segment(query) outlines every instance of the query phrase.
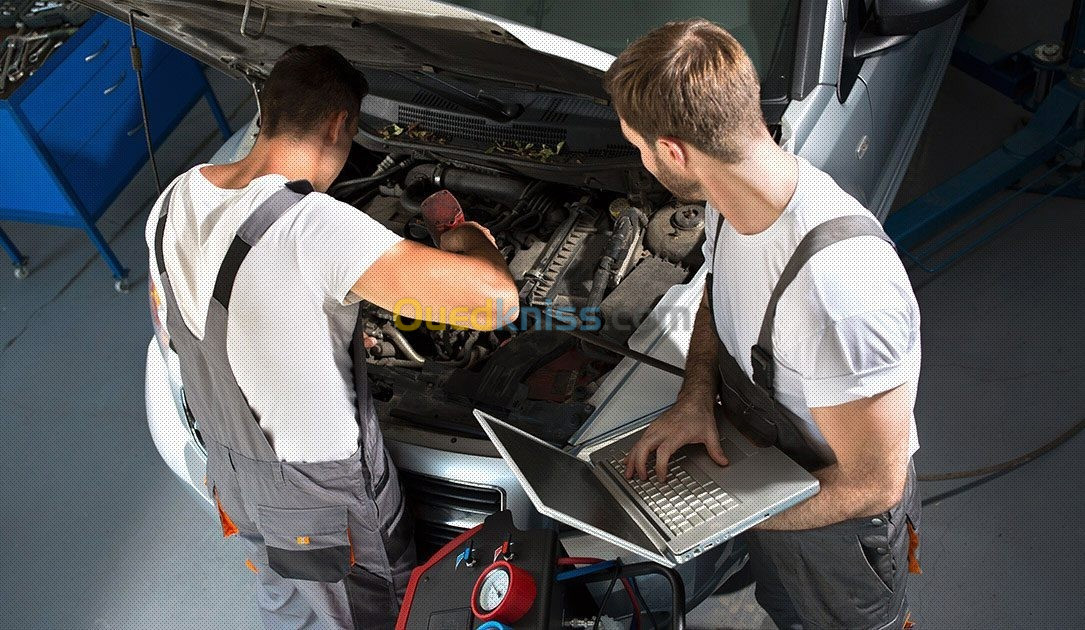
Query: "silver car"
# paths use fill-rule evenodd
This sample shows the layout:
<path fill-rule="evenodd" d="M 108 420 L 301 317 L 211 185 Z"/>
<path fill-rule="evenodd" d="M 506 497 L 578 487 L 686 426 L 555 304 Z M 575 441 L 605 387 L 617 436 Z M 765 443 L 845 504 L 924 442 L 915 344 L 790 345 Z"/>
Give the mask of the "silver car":
<path fill-rule="evenodd" d="M 419 198 L 442 186 L 463 199 L 469 217 L 490 226 L 522 289 L 521 300 L 544 320 L 552 311 L 584 313 L 609 350 L 571 337 L 553 325 L 490 333 L 392 325 L 390 314 L 367 304 L 361 308 L 374 343 L 367 366 L 388 446 L 400 469 L 417 523 L 418 544 L 422 558 L 496 510 L 511 509 L 520 528 L 546 525 L 471 415 L 479 407 L 560 446 L 583 446 L 631 423 L 644 423 L 675 399 L 681 378 L 628 357 L 627 348 L 682 366 L 695 310 L 703 290 L 703 206 L 679 204 L 642 169 L 636 150 L 624 140 L 599 78 L 617 53 L 637 36 L 669 20 L 703 16 L 726 27 L 745 45 L 763 80 L 762 103 L 767 123 L 782 146 L 809 159 L 884 220 L 912 156 L 942 78 L 963 14 L 964 0 L 774 0 L 642 2 L 433 1 L 300 0 L 128 1 L 146 14 L 138 23 L 148 31 L 225 73 L 259 84 L 281 52 L 295 43 L 332 44 L 365 72 L 370 84 L 355 149 L 333 193 L 408 238 L 423 238 L 416 219 Z M 186 410 L 176 356 L 169 345 L 159 281 L 152 265 L 149 285 L 156 337 L 149 345 L 146 366 L 146 401 L 151 433 L 165 462 L 206 500 L 199 420 Z M 700 602 L 742 565 L 743 557 L 727 544 L 681 566 L 690 608 Z M 562 530 L 563 545 L 572 555 L 636 559 L 578 531 Z M 244 155 L 255 136 L 255 121 L 222 146 L 213 161 L 232 161 Z M 103 0 L 88 3 L 124 19 L 127 9 Z"/>

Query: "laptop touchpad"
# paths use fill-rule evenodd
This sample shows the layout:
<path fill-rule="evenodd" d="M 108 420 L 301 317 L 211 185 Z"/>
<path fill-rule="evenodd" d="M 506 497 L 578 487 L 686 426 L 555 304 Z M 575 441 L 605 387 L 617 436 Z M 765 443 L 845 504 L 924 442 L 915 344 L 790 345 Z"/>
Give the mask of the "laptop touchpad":
<path fill-rule="evenodd" d="M 745 459 L 747 455 L 735 442 L 725 437 L 723 437 L 720 442 L 723 451 L 731 464 L 735 464 Z"/>

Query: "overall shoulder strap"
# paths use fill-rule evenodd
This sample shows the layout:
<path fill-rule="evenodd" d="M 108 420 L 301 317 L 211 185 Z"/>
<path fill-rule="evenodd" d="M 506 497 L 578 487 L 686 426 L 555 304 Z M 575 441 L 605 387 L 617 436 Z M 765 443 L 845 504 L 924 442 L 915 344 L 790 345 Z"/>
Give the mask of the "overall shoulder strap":
<path fill-rule="evenodd" d="M 716 232 L 714 237 L 712 255 L 709 270 L 706 279 L 706 287 L 710 318 L 713 330 L 716 328 L 715 321 L 715 315 L 713 291 L 713 278 L 716 262 L 717 253 L 719 246 L 720 236 L 722 229 L 723 218 L 717 211 Z"/>
<path fill-rule="evenodd" d="M 757 344 L 751 348 L 751 355 L 754 382 L 771 393 L 774 389 L 773 336 L 774 321 L 779 300 L 786 289 L 809 260 L 820 251 L 838 242 L 862 236 L 874 236 L 894 246 L 892 240 L 887 236 L 879 223 L 872 216 L 856 215 L 848 215 L 831 219 L 814 227 L 806 235 L 797 246 L 776 284 L 769 300 L 760 331 Z"/>
<path fill-rule="evenodd" d="M 238 230 L 219 271 L 214 292 L 215 299 L 220 298 L 220 284 L 225 296 L 224 307 L 229 300 L 229 291 L 232 287 L 237 270 L 249 249 L 255 245 L 271 225 L 303 197 L 314 190 L 308 181 L 300 180 L 287 183 L 284 189 L 275 193 L 253 212 Z M 164 254 L 164 234 L 170 203 L 176 183 L 165 192 L 156 227 L 154 247 L 157 267 L 160 274 L 165 272 Z M 230 261 L 232 269 L 224 276 L 223 271 Z"/>
<path fill-rule="evenodd" d="M 252 459 L 268 462 L 279 461 L 275 451 L 238 384 L 229 359 L 227 333 L 229 316 L 228 307 L 237 273 L 249 250 L 258 243 L 269 227 L 311 190 L 311 186 L 290 184 L 285 188 L 277 191 L 252 211 L 236 232 L 219 268 L 211 299 L 207 305 L 203 335 L 200 339 L 181 332 L 186 326 L 176 307 L 167 273 L 162 273 L 162 284 L 167 296 L 167 318 L 171 333 L 171 342 L 175 340 L 187 400 L 206 438 Z M 157 248 L 161 249 L 162 238 L 159 234 Z"/>
<path fill-rule="evenodd" d="M 164 194 L 163 202 L 161 206 L 158 221 L 156 227 L 154 247 L 157 268 L 160 275 L 165 272 L 165 266 L 163 252 L 164 233 L 170 201 L 177 184 L 175 182 Z"/>
<path fill-rule="evenodd" d="M 251 213 L 237 231 L 220 266 L 213 291 L 212 298 L 224 307 L 228 309 L 234 283 L 241 264 L 249 252 L 260 240 L 266 231 L 284 214 L 309 193 L 314 191 L 312 185 L 307 181 L 288 182 L 284 188 L 274 193 Z"/>

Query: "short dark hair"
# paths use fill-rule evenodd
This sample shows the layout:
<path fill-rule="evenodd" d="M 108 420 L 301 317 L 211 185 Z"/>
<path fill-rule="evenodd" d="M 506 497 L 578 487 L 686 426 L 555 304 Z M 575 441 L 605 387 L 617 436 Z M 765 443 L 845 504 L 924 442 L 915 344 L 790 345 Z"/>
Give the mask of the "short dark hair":
<path fill-rule="evenodd" d="M 745 144 L 752 134 L 765 126 L 760 104 L 760 86 L 756 70 L 739 42 L 724 29 L 706 20 L 696 19 L 669 23 L 648 33 L 633 43 L 616 58 L 604 76 L 604 85 L 619 116 L 650 143 L 660 136 L 671 136 L 690 143 L 705 152 L 727 162 L 736 162 L 742 159 Z"/>
<path fill-rule="evenodd" d="M 299 137 L 309 134 L 330 117 L 343 111 L 348 113 L 348 124 L 354 122 L 359 114 L 361 100 L 368 91 L 368 85 L 363 75 L 337 51 L 327 46 L 297 45 L 287 50 L 276 62 L 260 93 L 261 132 L 271 136 L 286 134 Z"/>

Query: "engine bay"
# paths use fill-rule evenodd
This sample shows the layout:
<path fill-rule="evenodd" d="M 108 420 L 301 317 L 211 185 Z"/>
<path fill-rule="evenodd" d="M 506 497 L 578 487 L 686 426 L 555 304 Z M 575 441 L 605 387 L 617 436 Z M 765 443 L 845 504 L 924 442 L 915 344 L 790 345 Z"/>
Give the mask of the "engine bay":
<path fill-rule="evenodd" d="M 421 200 L 440 189 L 449 189 L 461 203 L 467 219 L 487 226 L 508 263 L 519 289 L 522 316 L 514 326 L 491 332 L 458 329 L 401 319 L 398 328 L 391 313 L 365 301 L 361 306 L 369 375 L 377 408 L 383 420 L 425 426 L 451 435 L 483 436 L 471 412 L 475 407 L 497 415 L 554 444 L 564 444 L 595 410 L 588 401 L 600 382 L 622 357 L 564 333 L 561 327 L 543 325 L 549 317 L 575 313 L 582 327 L 622 347 L 670 286 L 688 282 L 703 263 L 704 205 L 682 204 L 658 186 L 631 194 L 545 181 L 464 162 L 443 160 L 429 152 L 423 155 L 380 155 L 355 145 L 346 169 L 328 193 L 364 212 L 404 238 L 433 244 L 419 216 Z"/>

